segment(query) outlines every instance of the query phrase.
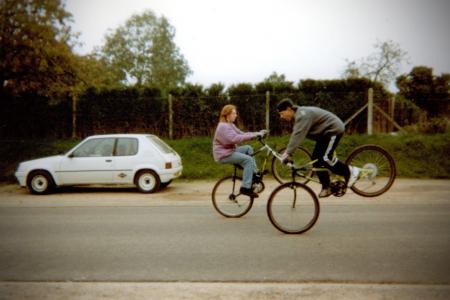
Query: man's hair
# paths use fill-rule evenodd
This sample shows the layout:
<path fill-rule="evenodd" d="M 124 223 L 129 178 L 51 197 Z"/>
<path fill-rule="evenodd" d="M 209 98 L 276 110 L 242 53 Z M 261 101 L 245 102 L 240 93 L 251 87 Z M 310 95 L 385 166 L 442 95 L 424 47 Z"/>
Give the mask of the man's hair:
<path fill-rule="evenodd" d="M 289 98 L 283 98 L 277 105 L 277 111 L 280 112 L 286 110 L 288 107 L 293 108 L 294 106 L 294 105 L 293 101 Z"/>

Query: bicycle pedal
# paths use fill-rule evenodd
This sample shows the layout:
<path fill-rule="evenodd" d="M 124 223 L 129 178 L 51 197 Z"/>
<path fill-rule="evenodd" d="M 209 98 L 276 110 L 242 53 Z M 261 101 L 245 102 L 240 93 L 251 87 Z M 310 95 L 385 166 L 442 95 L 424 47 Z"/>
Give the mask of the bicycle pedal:
<path fill-rule="evenodd" d="M 262 184 L 260 183 L 254 183 L 252 187 L 252 188 L 255 193 L 259 193 L 262 192 L 262 191 L 264 188 Z"/>
<path fill-rule="evenodd" d="M 341 197 L 345 195 L 347 188 L 347 187 L 344 181 L 338 180 L 340 181 L 335 181 L 330 184 L 331 190 L 332 190 L 332 194 L 337 197 Z"/>

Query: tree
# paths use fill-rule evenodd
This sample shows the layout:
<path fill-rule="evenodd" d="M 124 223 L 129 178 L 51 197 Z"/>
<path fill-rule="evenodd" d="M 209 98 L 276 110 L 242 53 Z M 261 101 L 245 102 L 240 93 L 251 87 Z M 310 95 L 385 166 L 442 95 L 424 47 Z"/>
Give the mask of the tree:
<path fill-rule="evenodd" d="M 409 74 L 399 76 L 396 82 L 400 95 L 411 101 L 421 108 L 427 111 L 431 117 L 437 116 L 446 113 L 450 97 L 450 74 L 443 74 L 440 76 L 433 76 L 433 69 L 425 66 L 415 66 Z"/>
<path fill-rule="evenodd" d="M 348 79 L 352 79 L 365 77 L 360 73 L 360 71 L 359 67 L 355 61 L 352 61 L 346 60 L 347 62 L 347 66 L 343 73 L 343 78 Z"/>
<path fill-rule="evenodd" d="M 175 31 L 164 16 L 159 21 L 154 33 L 153 40 L 152 54 L 150 58 L 150 65 L 151 71 L 149 79 L 147 83 L 153 85 L 160 87 L 164 92 L 174 88 L 178 85 L 184 83 L 186 78 L 191 72 L 186 61 L 173 41 Z"/>
<path fill-rule="evenodd" d="M 116 72 L 116 69 L 113 68 L 102 59 L 95 56 L 95 54 L 91 54 L 83 56 L 76 56 L 76 69 L 79 80 L 77 85 L 73 89 L 75 93 L 79 94 L 90 88 L 103 89 L 118 88 L 122 86 L 121 79 L 121 74 Z"/>
<path fill-rule="evenodd" d="M 157 86 L 163 89 L 169 89 L 183 83 L 190 70 L 186 62 L 173 41 L 175 30 L 164 17 L 159 18 L 151 11 L 149 10 L 140 15 L 134 15 L 127 21 L 125 25 L 120 27 L 113 33 L 106 36 L 106 42 L 100 51 L 103 58 L 122 74 L 122 80 L 126 82 L 134 81 L 139 86 Z"/>
<path fill-rule="evenodd" d="M 34 92 L 45 96 L 49 96 L 67 91 L 77 81 L 74 69 L 74 56 L 72 55 L 70 43 L 74 37 L 71 33 L 71 28 L 67 24 L 71 19 L 71 14 L 65 11 L 60 0 L 44 0 L 40 1 L 26 0 L 1 0 L 0 6 L 0 89 L 9 91 L 15 94 L 23 92 Z"/>
<path fill-rule="evenodd" d="M 276 72 L 272 72 L 272 74 L 268 77 L 264 79 L 264 82 L 268 83 L 281 85 L 287 83 L 288 83 L 284 74 L 280 74 L 280 75 Z M 292 85 L 292 82 L 291 83 Z"/>
<path fill-rule="evenodd" d="M 347 66 L 343 74 L 343 78 L 351 78 L 364 77 L 376 82 L 380 82 L 385 85 L 389 85 L 394 80 L 398 73 L 400 66 L 407 56 L 407 52 L 402 50 L 398 44 L 390 40 L 383 42 L 378 41 L 374 46 L 375 52 L 363 59 L 358 63 L 355 61 L 347 61 Z"/>
<path fill-rule="evenodd" d="M 280 98 L 281 97 L 280 93 L 287 97 L 287 94 L 293 92 L 294 88 L 293 82 L 286 80 L 285 74 L 278 74 L 277 72 L 273 72 L 270 76 L 264 79 L 263 82 L 258 83 L 255 87 L 258 92 L 263 93 L 269 91 L 273 94 L 279 94 Z"/>

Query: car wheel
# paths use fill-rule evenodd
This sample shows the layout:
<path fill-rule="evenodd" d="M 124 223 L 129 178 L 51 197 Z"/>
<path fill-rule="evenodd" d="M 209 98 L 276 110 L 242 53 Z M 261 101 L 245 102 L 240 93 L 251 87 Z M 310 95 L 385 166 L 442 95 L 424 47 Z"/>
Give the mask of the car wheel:
<path fill-rule="evenodd" d="M 27 186 L 32 194 L 34 194 L 41 195 L 50 193 L 53 189 L 55 185 L 53 180 L 51 176 L 48 172 L 42 171 L 34 171 L 28 176 L 27 181 Z"/>
<path fill-rule="evenodd" d="M 139 172 L 136 176 L 135 183 L 140 192 L 147 193 L 151 193 L 159 189 L 160 185 L 160 179 L 159 177 L 154 171 L 150 170 L 144 170 Z"/>

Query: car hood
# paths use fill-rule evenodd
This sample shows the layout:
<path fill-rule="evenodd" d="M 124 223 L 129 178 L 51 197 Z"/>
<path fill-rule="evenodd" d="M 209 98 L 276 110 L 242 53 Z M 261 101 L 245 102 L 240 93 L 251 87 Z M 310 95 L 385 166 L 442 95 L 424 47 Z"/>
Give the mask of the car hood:
<path fill-rule="evenodd" d="M 61 158 L 65 156 L 61 155 L 55 155 L 57 156 L 52 156 L 41 158 L 25 161 L 20 163 L 19 167 L 25 168 L 31 166 L 37 166 L 52 165 L 56 163 L 60 162 Z"/>

